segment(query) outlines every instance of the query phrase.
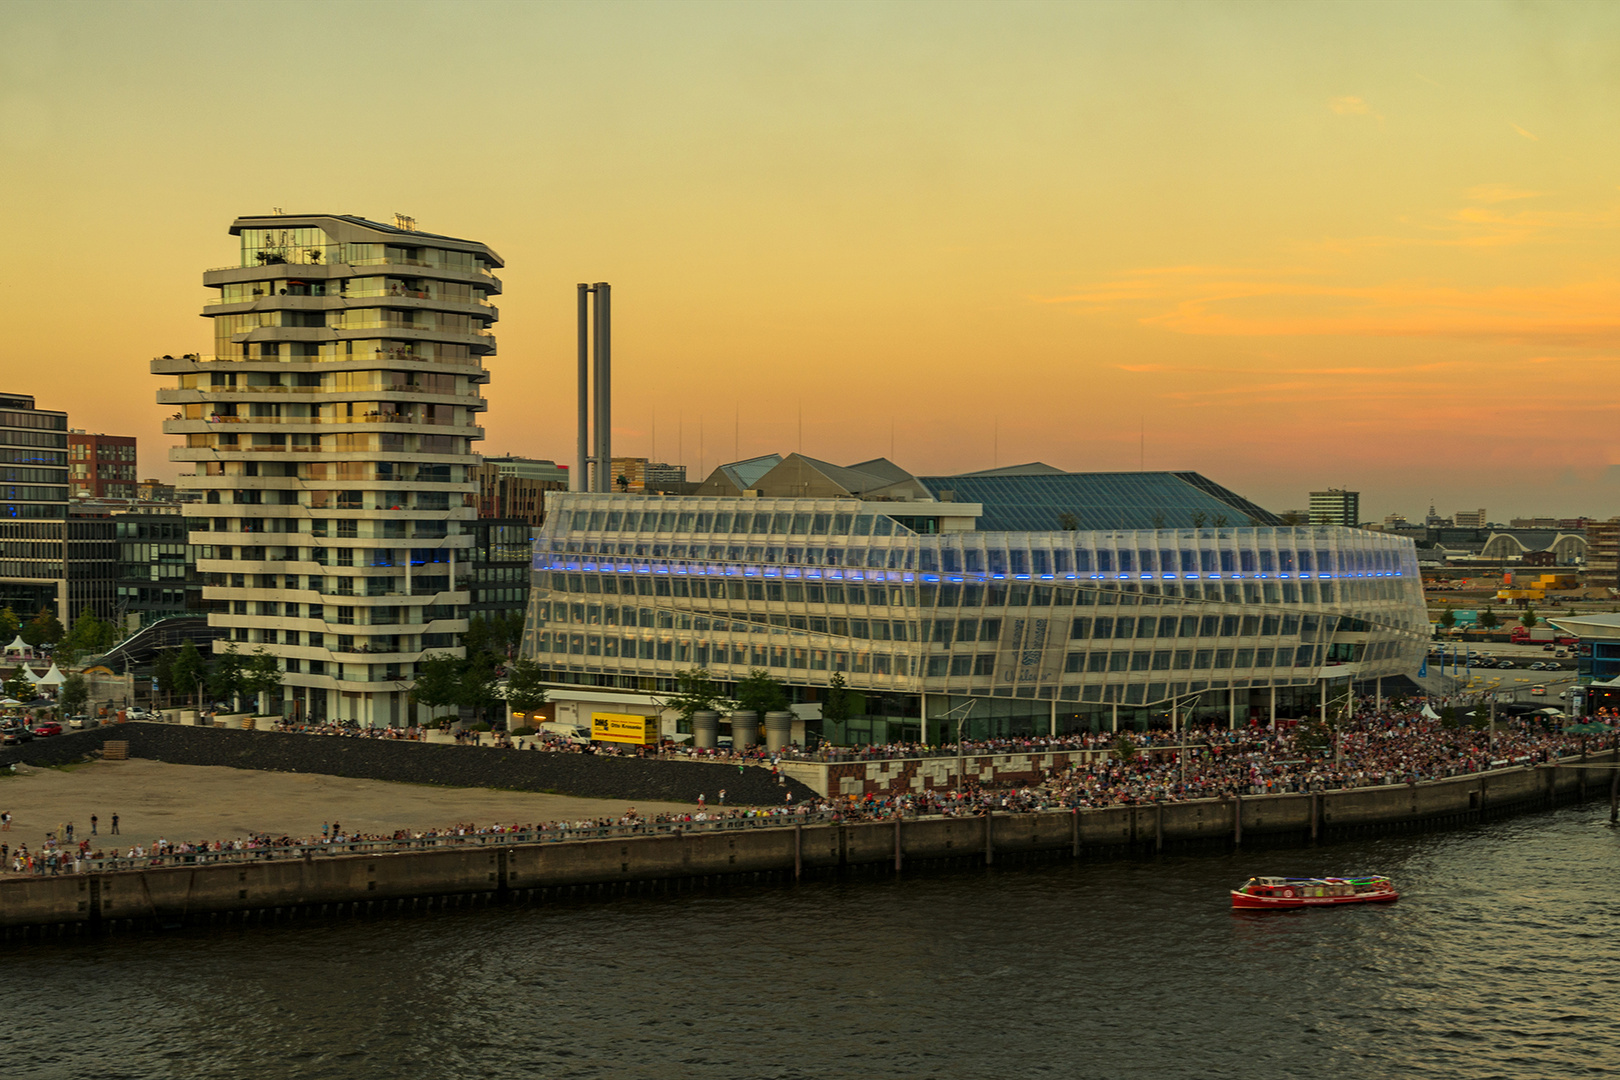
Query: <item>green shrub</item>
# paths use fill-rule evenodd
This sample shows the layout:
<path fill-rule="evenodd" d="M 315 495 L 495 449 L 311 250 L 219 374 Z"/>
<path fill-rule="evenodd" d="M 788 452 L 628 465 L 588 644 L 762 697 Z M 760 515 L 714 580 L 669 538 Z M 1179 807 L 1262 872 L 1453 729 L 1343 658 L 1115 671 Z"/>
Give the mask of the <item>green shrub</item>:
<path fill-rule="evenodd" d="M 537 733 L 534 728 L 525 726 L 517 728 L 510 732 L 511 735 L 519 737 L 526 736 L 531 736 Z"/>

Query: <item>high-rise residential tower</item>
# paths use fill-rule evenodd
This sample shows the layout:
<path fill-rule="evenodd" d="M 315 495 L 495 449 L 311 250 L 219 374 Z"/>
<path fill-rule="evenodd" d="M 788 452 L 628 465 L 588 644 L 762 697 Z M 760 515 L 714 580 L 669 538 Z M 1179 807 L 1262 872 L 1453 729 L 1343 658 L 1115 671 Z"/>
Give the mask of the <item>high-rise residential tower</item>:
<path fill-rule="evenodd" d="M 243 653 L 262 647 L 278 657 L 284 672 L 281 712 L 311 719 L 353 720 L 368 726 L 407 724 L 414 718 L 409 696 L 415 665 L 425 653 L 457 653 L 466 622 L 471 524 L 476 515 L 477 415 L 483 408 L 484 359 L 493 353 L 500 258 L 483 243 L 416 231 L 410 218 L 386 225 L 347 215 L 243 216 L 229 230 L 241 240 L 238 265 L 205 271 L 204 284 L 217 292 L 202 311 L 214 327 L 214 354 L 156 358 L 153 373 L 178 377 L 178 386 L 159 391 L 158 401 L 179 410 L 164 429 L 186 440 L 171 455 L 195 467 L 178 485 L 201 496 L 185 506 L 211 619 Z"/>

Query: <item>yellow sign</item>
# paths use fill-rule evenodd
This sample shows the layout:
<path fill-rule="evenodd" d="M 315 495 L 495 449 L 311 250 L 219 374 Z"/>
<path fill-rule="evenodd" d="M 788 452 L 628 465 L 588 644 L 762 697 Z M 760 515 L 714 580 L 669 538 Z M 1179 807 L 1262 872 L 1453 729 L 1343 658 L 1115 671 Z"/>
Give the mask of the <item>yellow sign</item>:
<path fill-rule="evenodd" d="M 592 712 L 591 737 L 593 741 L 599 741 L 649 746 L 657 744 L 659 739 L 658 724 L 656 719 L 637 714 L 596 713 Z"/>

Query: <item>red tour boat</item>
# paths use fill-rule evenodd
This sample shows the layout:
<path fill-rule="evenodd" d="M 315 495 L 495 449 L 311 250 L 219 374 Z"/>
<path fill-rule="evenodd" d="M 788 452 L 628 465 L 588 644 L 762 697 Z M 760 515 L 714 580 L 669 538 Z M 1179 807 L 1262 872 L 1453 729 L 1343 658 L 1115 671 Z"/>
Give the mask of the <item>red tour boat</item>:
<path fill-rule="evenodd" d="M 1346 904 L 1388 902 L 1398 899 L 1399 895 L 1389 878 L 1375 875 L 1362 877 L 1299 878 L 1295 877 L 1254 877 L 1231 893 L 1233 909 L 1285 909 Z"/>

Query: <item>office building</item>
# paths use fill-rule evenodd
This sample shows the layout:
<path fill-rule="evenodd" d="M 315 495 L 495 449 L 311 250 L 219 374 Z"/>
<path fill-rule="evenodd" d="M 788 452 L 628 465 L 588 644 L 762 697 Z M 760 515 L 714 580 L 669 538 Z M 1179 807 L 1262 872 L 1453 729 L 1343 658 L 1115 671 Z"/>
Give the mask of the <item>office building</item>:
<path fill-rule="evenodd" d="M 520 615 L 526 610 L 529 595 L 532 557 L 532 525 L 524 519 L 479 519 L 471 525 L 474 540 L 470 555 L 469 618 Z"/>
<path fill-rule="evenodd" d="M 137 441 L 134 437 L 89 433 L 80 428 L 69 431 L 68 444 L 71 493 L 75 499 L 134 499 L 139 497 L 137 475 Z"/>
<path fill-rule="evenodd" d="M 0 393 L 0 607 L 8 606 L 25 619 L 43 607 L 52 609 L 65 626 L 70 619 L 67 562 L 68 459 L 68 425 L 66 412 L 37 408 L 33 395 Z"/>
<path fill-rule="evenodd" d="M 1037 465 L 954 476 L 914 476 L 884 460 L 850 466 L 772 455 L 719 467 L 690 498 L 558 492 L 538 536 L 523 653 L 544 667 L 557 702 L 574 696 L 624 711 L 654 713 L 681 671 L 704 667 L 727 689 L 758 668 L 787 683 L 800 716 L 812 725 L 832 675 L 841 672 L 860 703 L 848 723 L 823 729 L 839 742 L 954 739 L 958 725 L 974 737 L 1164 725 L 1171 714 L 1225 723 L 1318 715 L 1347 685 L 1416 670 L 1429 629 L 1411 540 L 1342 526 L 1283 526 L 1276 516 L 1197 473 L 1075 474 Z"/>
<path fill-rule="evenodd" d="M 1359 505 L 1359 492 L 1336 489 L 1323 490 L 1310 492 L 1309 524 L 1339 526 L 1353 528 L 1360 524 Z"/>
<path fill-rule="evenodd" d="M 243 216 L 229 227 L 241 244 L 237 266 L 206 271 L 203 284 L 216 292 L 202 311 L 214 328 L 213 354 L 158 357 L 151 370 L 177 380 L 157 400 L 180 411 L 164 428 L 185 441 L 172 455 L 195 470 L 178 478 L 180 492 L 200 499 L 183 507 L 198 558 L 209 619 L 245 652 L 264 647 L 285 668 L 283 711 L 289 715 L 381 725 L 410 723 L 413 666 L 425 652 L 456 652 L 467 623 L 469 553 L 477 499 L 476 455 L 485 358 L 493 353 L 500 258 L 483 243 L 418 231 L 409 218 L 386 224 L 346 215 Z"/>
<path fill-rule="evenodd" d="M 66 529 L 67 608 L 73 620 L 86 610 L 92 611 L 99 620 L 112 621 L 118 618 L 116 579 L 118 575 L 118 555 L 114 517 L 109 509 L 75 500 L 70 506 Z M 71 619 L 62 619 L 64 626 L 71 626 Z"/>
<path fill-rule="evenodd" d="M 1486 510 L 1482 508 L 1477 510 L 1469 511 L 1460 510 L 1455 512 L 1453 518 L 1453 523 L 1456 528 L 1484 529 L 1487 525 Z"/>
<path fill-rule="evenodd" d="M 143 501 L 154 502 L 173 502 L 177 500 L 177 492 L 175 486 L 156 479 L 142 479 L 137 485 L 136 498 Z"/>
<path fill-rule="evenodd" d="M 614 457 L 612 461 L 612 474 L 615 490 L 632 493 L 660 492 L 686 484 L 686 466 L 652 461 L 645 457 Z"/>
<path fill-rule="evenodd" d="M 531 459 L 508 455 L 500 457 L 485 457 L 476 470 L 478 517 L 494 519 L 519 518 L 533 525 L 539 525 L 544 515 L 544 496 L 546 491 L 560 491 L 569 489 L 569 475 L 567 467 L 546 459 Z"/>
<path fill-rule="evenodd" d="M 1586 527 L 1585 534 L 1588 546 L 1585 555 L 1585 576 L 1588 584 L 1613 588 L 1620 587 L 1620 517 L 1604 522 L 1591 521 Z"/>
<path fill-rule="evenodd" d="M 659 491 L 687 484 L 687 466 L 663 462 L 654 462 L 646 461 L 642 467 L 644 491 Z"/>
<path fill-rule="evenodd" d="M 210 549 L 190 543 L 188 520 L 177 512 L 133 512 L 114 514 L 111 519 L 116 545 L 116 613 L 126 630 L 133 631 L 163 618 L 197 615 L 204 610 L 201 586 L 196 569 L 199 557 L 211 558 Z"/>

